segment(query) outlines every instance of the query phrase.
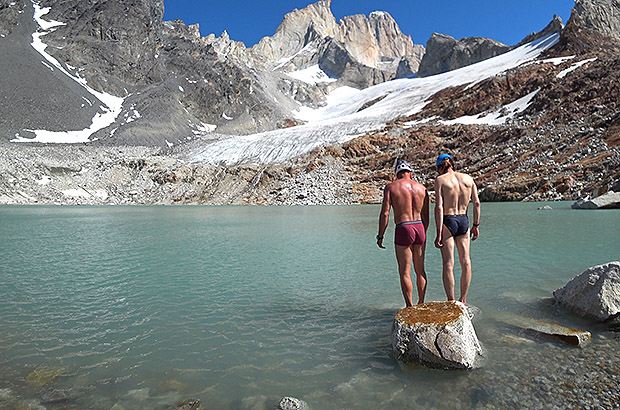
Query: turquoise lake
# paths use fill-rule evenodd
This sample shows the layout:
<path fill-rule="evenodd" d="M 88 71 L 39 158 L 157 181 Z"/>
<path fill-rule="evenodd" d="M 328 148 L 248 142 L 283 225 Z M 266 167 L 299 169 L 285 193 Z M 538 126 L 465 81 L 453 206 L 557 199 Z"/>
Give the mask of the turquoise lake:
<path fill-rule="evenodd" d="M 391 354 L 391 328 L 393 316 L 403 305 L 394 255 L 392 218 L 386 236 L 386 251 L 375 244 L 380 206 L 290 207 L 91 207 L 1 206 L 0 214 L 0 408 L 35 402 L 44 408 L 109 409 L 165 408 L 191 398 L 200 399 L 206 409 L 272 409 L 281 397 L 292 396 L 306 401 L 311 409 L 451 408 L 500 407 L 528 391 L 514 387 L 553 365 L 555 374 L 564 375 L 564 364 L 586 353 L 594 358 L 601 347 L 618 349 L 620 342 L 603 329 L 559 309 L 551 302 L 552 292 L 589 267 L 620 259 L 620 211 L 571 211 L 569 202 L 548 203 L 554 210 L 537 210 L 544 203 L 482 203 L 481 237 L 472 244 L 473 278 L 467 302 L 482 310 L 474 325 L 487 354 L 483 369 L 451 372 L 399 365 Z M 531 340 L 507 326 L 505 319 L 518 315 L 592 331 L 594 341 L 585 349 Z M 444 300 L 439 251 L 432 246 L 435 224 L 432 220 L 426 262 L 428 277 L 427 301 Z M 52 381 L 33 382 L 34 371 L 53 373 Z M 556 384 L 567 383 L 580 375 L 568 372 Z"/>

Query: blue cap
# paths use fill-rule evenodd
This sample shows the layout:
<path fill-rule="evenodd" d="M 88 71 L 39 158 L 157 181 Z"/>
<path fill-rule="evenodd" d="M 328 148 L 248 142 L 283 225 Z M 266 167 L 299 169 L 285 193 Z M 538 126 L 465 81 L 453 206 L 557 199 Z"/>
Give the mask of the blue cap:
<path fill-rule="evenodd" d="M 453 163 L 454 163 L 454 161 L 450 154 L 441 154 L 437 159 L 436 163 L 436 167 L 440 167 L 439 166 L 443 161 L 443 160 L 447 158 Z"/>

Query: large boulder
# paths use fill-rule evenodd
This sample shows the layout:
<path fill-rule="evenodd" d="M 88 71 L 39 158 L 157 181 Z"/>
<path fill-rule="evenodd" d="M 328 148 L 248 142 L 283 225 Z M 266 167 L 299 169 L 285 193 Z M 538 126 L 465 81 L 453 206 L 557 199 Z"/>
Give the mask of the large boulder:
<path fill-rule="evenodd" d="M 477 367 L 482 356 L 482 348 L 477 337 L 466 306 L 459 302 L 451 301 L 449 302 L 430 302 L 402 309 L 395 315 L 392 336 L 392 343 L 393 351 L 397 359 L 404 362 L 417 362 L 429 367 L 445 369 L 469 369 Z"/>
<path fill-rule="evenodd" d="M 581 199 L 573 203 L 571 206 L 574 209 L 620 209 L 620 192 L 609 191 L 609 192 L 594 198 L 588 199 Z"/>
<path fill-rule="evenodd" d="M 554 291 L 553 295 L 560 305 L 582 316 L 592 318 L 602 322 L 620 315 L 620 261 L 609 262 L 609 263 L 595 266 L 588 269 L 570 281 L 563 287 Z"/>

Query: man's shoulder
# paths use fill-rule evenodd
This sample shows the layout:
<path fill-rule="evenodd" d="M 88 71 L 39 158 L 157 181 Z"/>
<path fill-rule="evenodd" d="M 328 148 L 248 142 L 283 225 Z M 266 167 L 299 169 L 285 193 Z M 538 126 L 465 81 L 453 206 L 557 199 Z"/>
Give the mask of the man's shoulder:
<path fill-rule="evenodd" d="M 468 174 L 460 172 L 456 172 L 457 177 L 462 180 L 466 180 L 469 181 L 469 180 L 473 181 L 473 178 Z"/>
<path fill-rule="evenodd" d="M 385 189 L 390 189 L 390 188 L 395 186 L 395 184 L 399 181 L 397 180 L 395 181 L 390 182 L 385 185 Z"/>
<path fill-rule="evenodd" d="M 415 188 L 425 190 L 426 188 L 423 184 L 417 181 L 411 180 L 411 185 Z"/>
<path fill-rule="evenodd" d="M 441 175 L 440 175 L 436 177 L 436 181 L 437 183 L 441 183 L 450 179 L 454 174 L 446 173 Z"/>

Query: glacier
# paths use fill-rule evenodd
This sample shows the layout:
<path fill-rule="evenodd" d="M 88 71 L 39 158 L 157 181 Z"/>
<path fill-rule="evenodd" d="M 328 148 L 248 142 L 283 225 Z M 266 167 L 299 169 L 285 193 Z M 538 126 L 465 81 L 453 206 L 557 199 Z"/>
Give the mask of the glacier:
<path fill-rule="evenodd" d="M 400 117 L 410 116 L 421 111 L 433 95 L 443 89 L 468 84 L 469 87 L 512 68 L 525 64 L 530 63 L 559 41 L 559 34 L 552 34 L 493 58 L 452 71 L 430 77 L 393 80 L 361 90 L 353 89 L 349 87 L 335 90 L 328 96 L 325 106 L 314 110 L 304 107 L 298 111 L 297 118 L 308 121 L 305 125 L 241 136 L 228 136 L 201 146 L 192 147 L 184 155 L 188 161 L 216 164 L 235 165 L 251 163 L 263 165 L 281 163 L 306 153 L 319 146 L 343 143 L 361 135 L 382 129 L 386 123 Z M 514 104 L 513 110 L 528 102 L 534 95 L 530 95 Z M 364 105 L 376 101 L 368 108 L 361 110 Z"/>

